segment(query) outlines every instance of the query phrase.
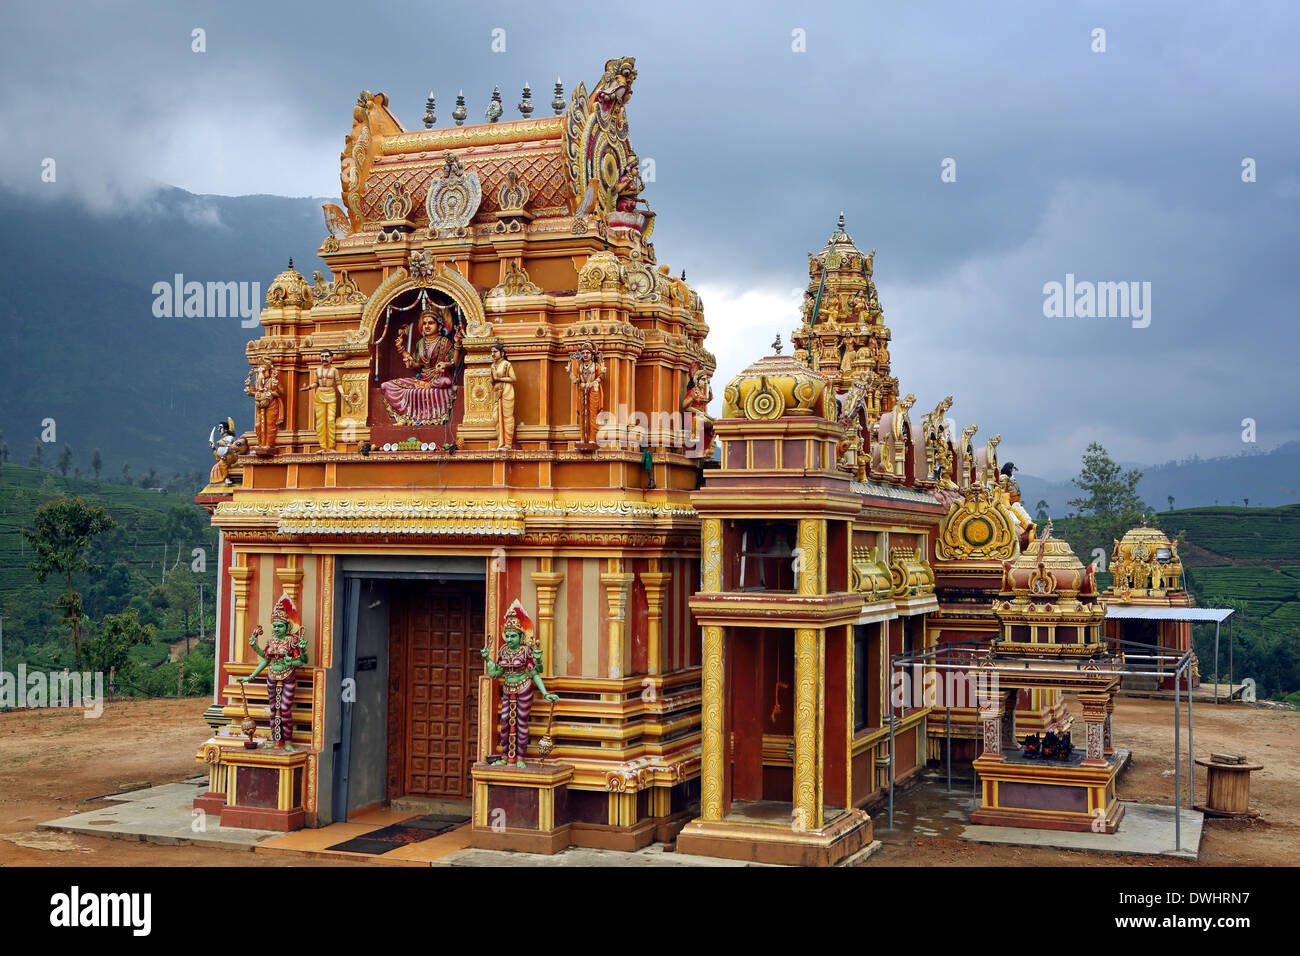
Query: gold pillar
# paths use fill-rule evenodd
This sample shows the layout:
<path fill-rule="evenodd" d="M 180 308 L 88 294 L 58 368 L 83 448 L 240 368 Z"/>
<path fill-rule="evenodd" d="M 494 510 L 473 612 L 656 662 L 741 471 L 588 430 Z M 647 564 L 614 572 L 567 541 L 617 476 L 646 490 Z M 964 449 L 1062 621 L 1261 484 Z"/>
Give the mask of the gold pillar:
<path fill-rule="evenodd" d="M 647 672 L 653 676 L 663 673 L 662 626 L 664 593 L 672 577 L 671 573 L 660 571 L 659 559 L 651 559 L 651 570 L 641 572 L 639 576 L 646 593 L 648 612 L 648 625 Z"/>
<path fill-rule="evenodd" d="M 794 723 L 793 824 L 796 830 L 819 829 L 822 823 L 820 786 L 821 772 L 821 749 L 819 729 L 822 718 L 821 658 L 824 652 L 824 632 L 818 629 L 800 629 L 795 632 L 795 706 Z"/>
<path fill-rule="evenodd" d="M 701 767 L 701 818 L 706 821 L 720 821 L 722 817 L 724 774 L 724 763 L 728 759 L 723 734 L 724 680 L 724 659 L 723 632 L 720 627 L 712 626 L 703 628 L 702 716 L 701 721 L 702 746 Z"/>
<path fill-rule="evenodd" d="M 558 588 L 564 578 L 564 572 L 553 572 L 553 559 L 549 556 L 540 558 L 541 570 L 532 573 L 531 578 L 537 590 L 537 637 L 543 657 L 543 677 L 551 677 L 555 673 L 553 660 L 554 642 L 554 607 Z"/>
<path fill-rule="evenodd" d="M 721 519 L 711 518 L 701 521 L 701 537 L 702 593 L 716 593 L 722 590 L 721 560 Z"/>
<path fill-rule="evenodd" d="M 798 583 L 798 593 L 802 595 L 825 594 L 825 563 L 822 559 L 824 550 L 825 524 L 821 519 L 801 519 L 799 523 L 798 561 L 797 565 Z"/>
<path fill-rule="evenodd" d="M 609 611 L 608 650 L 608 678 L 624 678 L 626 671 L 624 657 L 624 637 L 626 629 L 627 608 L 635 575 L 622 572 L 622 559 L 612 557 L 608 562 L 608 571 L 599 575 L 600 581 L 605 585 Z"/>
<path fill-rule="evenodd" d="M 245 662 L 246 654 L 248 596 L 255 570 L 247 565 L 247 555 L 241 552 L 234 555 L 235 564 L 227 569 L 233 583 L 235 598 L 234 620 L 230 651 L 232 661 Z"/>

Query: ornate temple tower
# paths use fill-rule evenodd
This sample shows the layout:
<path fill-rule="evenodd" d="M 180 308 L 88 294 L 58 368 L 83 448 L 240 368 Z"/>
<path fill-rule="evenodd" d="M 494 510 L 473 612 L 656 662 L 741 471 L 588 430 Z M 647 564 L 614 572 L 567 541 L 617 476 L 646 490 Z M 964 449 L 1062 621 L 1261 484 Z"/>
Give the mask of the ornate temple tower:
<path fill-rule="evenodd" d="M 1113 642 L 1124 641 L 1157 646 L 1177 655 L 1192 648 L 1191 623 L 1178 611 L 1194 607 L 1194 597 L 1183 587 L 1183 568 L 1174 542 L 1158 528 L 1147 527 L 1145 521 L 1126 532 L 1121 540 L 1114 542 L 1110 564 L 1112 584 L 1103 594 L 1104 602 L 1116 612 L 1105 621 L 1105 636 Z M 1124 676 L 1124 686 L 1131 689 L 1174 689 L 1174 676 L 1161 677 Z M 1192 660 L 1189 678 L 1193 688 L 1200 683 L 1198 663 Z M 1138 617 L 1120 618 L 1119 613 L 1142 615 Z"/>
<path fill-rule="evenodd" d="M 322 825 L 381 802 L 474 800 L 476 839 L 521 849 L 577 843 L 631 848 L 668 835 L 692 803 L 698 764 L 699 643 L 687 603 L 697 573 L 698 523 L 688 497 L 709 454 L 705 408 L 712 369 L 700 297 L 657 259 L 626 111 L 637 71 L 631 57 L 610 60 L 592 91 L 581 84 L 558 115 L 464 125 L 407 131 L 382 93 L 360 93 L 341 157 L 341 204 L 326 204 L 322 256 L 333 274 L 308 280 L 290 267 L 269 287 L 261 337 L 247 345 L 258 419 L 229 475 L 199 495 L 221 531 L 223 577 L 217 681 L 224 724 L 198 751 L 212 777 L 204 808 L 258 826 Z M 475 781 L 470 769 L 496 751 L 497 691 L 483 664 L 500 651 L 503 613 L 516 598 L 537 625 L 529 637 L 555 704 L 552 761 L 563 761 L 569 775 L 543 786 L 529 768 Z M 260 742 L 267 730 L 267 691 L 256 681 L 240 686 L 256 662 L 247 639 L 283 589 L 300 605 L 307 652 L 292 696 L 292 753 L 243 748 L 244 694 Z"/>

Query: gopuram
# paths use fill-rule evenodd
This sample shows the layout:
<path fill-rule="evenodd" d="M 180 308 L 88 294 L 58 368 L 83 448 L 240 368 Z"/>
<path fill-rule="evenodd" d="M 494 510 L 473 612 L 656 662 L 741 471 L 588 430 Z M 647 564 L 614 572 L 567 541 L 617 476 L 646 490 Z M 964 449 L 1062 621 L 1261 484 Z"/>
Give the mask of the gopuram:
<path fill-rule="evenodd" d="M 424 129 L 406 130 L 381 94 L 360 94 L 340 159 L 341 204 L 326 204 L 321 256 L 332 273 L 308 280 L 291 266 L 274 279 L 247 355 L 255 429 L 243 435 L 224 417 L 210 440 L 217 463 L 200 498 L 221 534 L 215 733 L 197 749 L 210 783 L 197 805 L 231 827 L 321 827 L 378 806 L 421 803 L 464 809 L 474 846 L 551 853 L 572 845 L 628 850 L 676 838 L 679 851 L 785 863 L 836 864 L 872 842 L 871 810 L 938 758 L 1002 762 L 1016 740 L 1068 740 L 1067 682 L 1006 684 L 994 702 L 977 698 L 968 675 L 939 671 L 925 656 L 951 644 L 976 664 L 1015 644 L 1097 645 L 1101 604 L 1081 580 L 1067 599 L 1088 603 L 1045 639 L 1021 602 L 1019 575 L 1064 555 L 1021 507 L 1012 464 L 999 465 L 997 434 L 981 443 L 949 418 L 952 396 L 919 406 L 895 378 L 873 264 L 840 224 L 808 263 L 808 285 L 790 353 L 759 357 L 715 396 L 701 297 L 658 256 L 626 111 L 637 75 L 633 58 L 620 58 L 566 100 L 557 82 L 550 115 L 538 118 L 528 89 L 511 121 L 494 98 L 482 123 L 468 125 L 463 97 L 440 129 L 430 99 Z M 1090 736 L 1082 775 L 1111 798 Z M 1091 731 L 1099 704 L 1084 702 Z"/>

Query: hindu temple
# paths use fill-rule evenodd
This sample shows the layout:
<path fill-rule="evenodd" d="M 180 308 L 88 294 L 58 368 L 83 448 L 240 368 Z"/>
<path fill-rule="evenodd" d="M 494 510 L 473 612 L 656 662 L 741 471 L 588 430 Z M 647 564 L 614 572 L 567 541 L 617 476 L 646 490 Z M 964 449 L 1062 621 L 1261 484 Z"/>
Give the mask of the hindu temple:
<path fill-rule="evenodd" d="M 223 418 L 210 485 L 198 496 L 220 531 L 222 580 L 214 732 L 197 750 L 210 782 L 197 805 L 229 827 L 322 827 L 375 807 L 419 803 L 464 810 L 475 846 L 551 854 L 572 845 L 628 850 L 675 839 L 678 851 L 778 863 L 837 864 L 872 844 L 872 809 L 939 758 L 976 761 L 990 788 L 985 815 L 1073 824 L 1097 806 L 1116 824 L 1107 702 L 1114 681 L 1079 678 L 1077 658 L 1104 653 L 1101 597 L 1066 545 L 1038 528 L 1020 503 L 1012 465 L 999 466 L 998 435 L 976 442 L 977 425 L 956 428 L 947 396 L 922 413 L 891 371 L 890 334 L 874 279 L 875 252 L 863 253 L 840 218 L 823 249 L 809 255 L 807 288 L 786 355 L 779 340 L 715 395 L 702 302 L 681 271 L 660 260 L 627 114 L 638 72 L 631 57 L 608 60 L 600 77 L 539 109 L 528 90 L 510 119 L 497 95 L 477 124 L 460 101 L 441 127 L 431 99 L 422 129 L 406 129 L 381 93 L 361 92 L 344 129 L 339 202 L 326 204 L 320 255 L 331 275 L 283 270 L 268 289 L 259 337 L 247 345 L 253 430 Z M 1082 693 L 1088 734 L 1083 756 L 1050 769 L 1074 775 L 1071 796 L 1009 757 L 1017 740 L 1069 739 L 1063 692 Z M 1004 681 L 991 700 L 969 678 L 1010 655 L 1035 661 L 1031 679 Z M 1170 600 L 1177 578 L 1163 564 L 1157 578 L 1129 578 L 1116 594 L 1132 600 Z M 927 655 L 950 646 L 971 672 L 940 671 Z"/>

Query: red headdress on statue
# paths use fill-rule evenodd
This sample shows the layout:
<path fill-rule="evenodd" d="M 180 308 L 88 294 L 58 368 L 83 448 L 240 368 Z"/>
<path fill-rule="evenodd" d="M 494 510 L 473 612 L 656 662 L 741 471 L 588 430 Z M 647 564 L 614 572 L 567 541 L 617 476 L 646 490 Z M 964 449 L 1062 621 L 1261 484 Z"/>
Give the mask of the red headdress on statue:
<path fill-rule="evenodd" d="M 517 598 L 507 610 L 502 620 L 502 631 L 512 628 L 520 630 L 524 636 L 524 640 L 531 643 L 533 636 L 533 622 Z"/>
<path fill-rule="evenodd" d="M 276 602 L 271 613 L 271 621 L 284 620 L 290 625 L 290 631 L 294 631 L 299 627 L 301 619 L 299 610 L 291 598 L 287 593 L 282 593 L 280 597 Z"/>

